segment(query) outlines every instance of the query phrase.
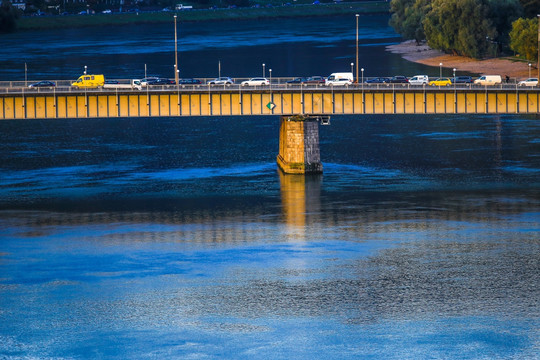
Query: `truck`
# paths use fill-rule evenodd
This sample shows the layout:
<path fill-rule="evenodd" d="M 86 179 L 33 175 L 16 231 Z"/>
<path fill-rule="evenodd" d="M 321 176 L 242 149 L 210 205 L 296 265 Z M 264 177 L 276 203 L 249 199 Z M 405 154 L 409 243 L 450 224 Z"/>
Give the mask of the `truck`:
<path fill-rule="evenodd" d="M 102 88 L 109 89 L 133 89 L 142 90 L 142 87 L 141 80 L 137 79 L 132 79 L 129 84 L 123 83 L 112 83 L 105 81 L 105 83 Z"/>
<path fill-rule="evenodd" d="M 71 86 L 81 88 L 92 88 L 101 87 L 103 86 L 105 82 L 105 78 L 103 74 L 97 75 L 85 75 L 87 74 L 80 76 L 75 82 L 71 84 Z"/>

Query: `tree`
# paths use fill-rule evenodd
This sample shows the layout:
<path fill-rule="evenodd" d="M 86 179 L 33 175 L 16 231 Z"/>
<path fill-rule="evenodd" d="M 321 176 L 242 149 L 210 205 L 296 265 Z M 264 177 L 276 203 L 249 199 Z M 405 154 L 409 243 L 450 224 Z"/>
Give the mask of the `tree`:
<path fill-rule="evenodd" d="M 528 19 L 520 18 L 512 23 L 512 29 L 509 35 L 510 39 L 510 48 L 525 57 L 527 60 L 536 62 L 538 59 L 537 48 L 538 18 Z"/>
<path fill-rule="evenodd" d="M 540 0 L 520 0 L 520 2 L 523 8 L 525 18 L 529 18 L 536 17 L 536 15 L 540 13 Z"/>
<path fill-rule="evenodd" d="M 508 35 L 512 27 L 512 22 L 522 16 L 523 10 L 519 0 L 487 0 L 486 4 L 489 9 L 489 18 L 492 22 L 499 36 L 496 40 L 500 43 L 508 43 Z"/>
<path fill-rule="evenodd" d="M 5 32 L 13 32 L 16 28 L 16 19 L 18 18 L 18 14 L 17 10 L 13 7 L 9 1 L 6 0 L 1 3 L 0 8 L 0 33 Z"/>
<path fill-rule="evenodd" d="M 424 29 L 422 24 L 425 14 L 429 11 L 431 0 L 391 0 L 391 12 L 393 13 L 389 23 L 394 29 L 398 33 L 407 39 L 414 39 L 419 42 L 425 39 Z"/>
<path fill-rule="evenodd" d="M 480 58 L 489 52 L 494 45 L 488 41 L 497 37 L 497 32 L 495 27 L 489 16 L 490 13 L 489 8 L 483 0 L 434 0 L 430 11 L 426 16 L 423 23 L 427 41 L 429 46 L 433 48 L 466 56 L 476 58 Z"/>

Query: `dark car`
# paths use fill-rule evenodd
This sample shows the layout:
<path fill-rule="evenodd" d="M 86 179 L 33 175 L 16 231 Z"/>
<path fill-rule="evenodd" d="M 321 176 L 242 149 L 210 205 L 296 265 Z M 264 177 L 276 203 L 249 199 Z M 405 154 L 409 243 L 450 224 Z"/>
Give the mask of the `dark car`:
<path fill-rule="evenodd" d="M 390 79 L 390 83 L 408 83 L 408 78 L 404 76 L 395 76 Z"/>
<path fill-rule="evenodd" d="M 173 85 L 175 84 L 175 80 L 168 79 L 164 78 L 157 78 L 159 79 L 149 80 L 147 84 L 152 86 L 155 85 Z"/>
<path fill-rule="evenodd" d="M 179 84 L 186 85 L 194 85 L 201 84 L 201 81 L 197 79 L 189 78 L 182 78 L 184 79 L 179 79 Z"/>
<path fill-rule="evenodd" d="M 54 82 L 50 81 L 39 81 L 39 82 L 29 85 L 29 88 L 42 87 L 55 87 L 56 85 Z"/>
<path fill-rule="evenodd" d="M 305 84 L 319 84 L 324 85 L 325 83 L 325 78 L 321 76 L 311 76 L 304 81 Z"/>
<path fill-rule="evenodd" d="M 369 83 L 367 84 L 374 83 L 389 83 L 390 81 L 390 79 L 385 77 L 377 77 L 375 78 L 371 78 L 366 80 L 365 83 Z"/>
<path fill-rule="evenodd" d="M 288 84 L 300 84 L 304 83 L 307 79 L 303 77 L 298 77 L 296 78 L 292 79 L 294 80 L 287 81 Z"/>
<path fill-rule="evenodd" d="M 454 78 L 452 78 L 452 82 L 458 84 L 472 84 L 473 82 L 473 80 L 471 76 L 457 76 Z"/>

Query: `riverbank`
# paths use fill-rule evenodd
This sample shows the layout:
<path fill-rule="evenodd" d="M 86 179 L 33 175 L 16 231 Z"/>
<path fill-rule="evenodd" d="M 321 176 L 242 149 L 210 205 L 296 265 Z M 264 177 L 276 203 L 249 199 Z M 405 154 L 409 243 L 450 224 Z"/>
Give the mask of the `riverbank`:
<path fill-rule="evenodd" d="M 461 56 L 445 54 L 441 51 L 432 49 L 424 44 L 418 46 L 414 40 L 410 40 L 398 44 L 386 46 L 387 51 L 401 55 L 406 60 L 435 67 L 439 67 L 442 62 L 444 69 L 457 69 L 457 73 L 466 72 L 474 74 L 499 74 L 503 77 L 507 75 L 511 78 L 522 79 L 529 76 L 529 72 L 528 63 L 509 58 L 498 58 L 478 60 Z M 445 73 L 450 74 L 447 70 Z"/>
<path fill-rule="evenodd" d="M 26 17 L 18 20 L 18 30 L 28 30 L 83 27 L 113 25 L 121 25 L 141 23 L 158 23 L 171 22 L 174 14 L 178 16 L 179 22 L 191 22 L 225 20 L 235 20 L 269 18 L 309 17 L 343 15 L 389 13 L 389 3 L 384 1 L 372 1 L 374 2 L 342 3 L 333 3 L 313 5 L 288 5 L 276 7 L 243 8 L 231 9 L 227 8 L 173 11 L 139 12 L 104 14 L 57 16 L 41 17 Z"/>

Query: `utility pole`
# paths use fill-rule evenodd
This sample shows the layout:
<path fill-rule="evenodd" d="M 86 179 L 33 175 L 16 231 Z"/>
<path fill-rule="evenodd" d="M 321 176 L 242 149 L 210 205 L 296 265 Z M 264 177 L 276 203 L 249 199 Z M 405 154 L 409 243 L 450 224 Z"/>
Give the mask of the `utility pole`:
<path fill-rule="evenodd" d="M 540 14 L 537 14 L 538 26 L 538 59 L 537 68 L 538 74 L 537 78 L 539 82 L 540 82 Z M 540 87 L 540 83 L 538 84 Z"/>
<path fill-rule="evenodd" d="M 359 14 L 356 14 L 356 83 L 358 83 L 358 77 L 359 59 L 359 51 L 358 46 L 359 38 L 358 40 L 359 35 L 358 22 L 359 18 Z"/>

